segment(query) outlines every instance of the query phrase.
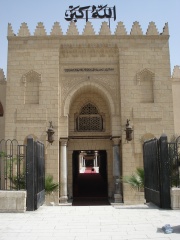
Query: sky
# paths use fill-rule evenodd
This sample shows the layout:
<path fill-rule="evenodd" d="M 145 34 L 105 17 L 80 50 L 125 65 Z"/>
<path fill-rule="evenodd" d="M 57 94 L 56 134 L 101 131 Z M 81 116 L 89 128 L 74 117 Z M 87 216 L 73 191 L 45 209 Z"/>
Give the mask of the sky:
<path fill-rule="evenodd" d="M 69 22 L 65 20 L 65 11 L 68 10 L 71 5 L 74 7 L 78 6 L 82 7 L 95 5 L 95 6 L 108 4 L 108 7 L 112 7 L 116 6 L 116 22 L 111 18 L 111 32 L 114 33 L 118 22 L 122 21 L 129 35 L 134 21 L 138 21 L 145 35 L 150 21 L 154 21 L 160 34 L 161 33 L 166 22 L 168 21 L 170 37 L 169 41 L 170 51 L 171 70 L 172 72 L 175 65 L 180 65 L 180 0 L 0 0 L 0 68 L 3 68 L 6 77 L 7 65 L 7 47 L 8 49 L 7 31 L 8 23 L 11 23 L 14 33 L 17 34 L 21 25 L 21 23 L 26 22 L 30 31 L 31 35 L 33 35 L 38 22 L 43 22 L 47 34 L 50 34 L 54 22 L 59 22 L 62 28 L 63 34 L 66 34 L 69 24 Z M 109 21 L 105 19 L 92 19 L 91 22 L 97 35 L 98 34 L 103 21 Z M 84 19 L 79 19 L 76 24 L 80 34 L 82 33 L 86 22 Z"/>

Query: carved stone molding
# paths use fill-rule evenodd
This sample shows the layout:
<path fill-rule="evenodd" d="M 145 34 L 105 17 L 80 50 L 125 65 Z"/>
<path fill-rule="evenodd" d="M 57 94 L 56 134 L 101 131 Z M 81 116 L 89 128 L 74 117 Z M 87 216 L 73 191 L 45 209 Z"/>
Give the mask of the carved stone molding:
<path fill-rule="evenodd" d="M 28 80 L 35 80 L 41 82 L 41 74 L 40 74 L 33 70 L 30 70 L 30 71 L 23 75 L 22 77 L 22 81 L 25 85 L 27 81 Z"/>
<path fill-rule="evenodd" d="M 119 146 L 120 145 L 121 137 L 119 136 L 114 136 L 113 138 L 113 135 L 111 139 L 113 143 L 113 146 Z"/>
<path fill-rule="evenodd" d="M 0 84 L 6 84 L 6 80 L 3 69 L 0 69 Z"/>
<path fill-rule="evenodd" d="M 90 57 L 98 57 L 96 56 L 103 57 L 109 57 L 118 58 L 118 52 L 117 48 L 115 44 L 106 44 L 100 43 L 96 44 L 96 43 L 89 44 L 85 43 L 75 44 L 69 44 L 65 43 L 67 44 L 61 44 L 60 49 L 60 56 L 61 58 L 76 57 L 83 57 L 81 58 Z"/>
<path fill-rule="evenodd" d="M 62 147 L 63 146 L 67 146 L 68 142 L 68 138 L 60 138 L 59 141 Z"/>
<path fill-rule="evenodd" d="M 137 75 L 137 84 L 138 84 L 142 83 L 140 82 L 144 80 L 145 77 L 147 79 L 145 80 L 150 80 L 154 81 L 155 79 L 155 73 L 154 73 L 148 69 L 147 68 L 143 69 L 143 70 L 138 72 Z"/>
<path fill-rule="evenodd" d="M 87 76 L 77 77 L 79 76 L 72 78 L 74 77 L 63 77 L 62 80 L 61 94 L 62 98 L 61 100 L 64 102 L 65 98 L 66 98 L 70 91 L 80 84 L 84 82 L 91 81 L 92 85 L 94 83 L 99 84 L 99 85 L 104 87 L 107 91 L 111 93 L 112 97 L 113 95 L 116 99 L 118 95 L 118 80 L 116 75 L 104 76 L 96 76 L 94 75 L 90 77 L 89 78 L 88 80 Z"/>

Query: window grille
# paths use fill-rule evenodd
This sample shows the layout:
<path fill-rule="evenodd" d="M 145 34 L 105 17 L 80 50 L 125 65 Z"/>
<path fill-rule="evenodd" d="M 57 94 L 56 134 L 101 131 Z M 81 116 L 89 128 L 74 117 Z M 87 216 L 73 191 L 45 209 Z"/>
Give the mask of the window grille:
<path fill-rule="evenodd" d="M 91 132 L 95 131 L 98 132 L 103 131 L 103 120 L 102 116 L 98 113 L 98 110 L 93 104 L 89 103 L 84 106 L 83 107 L 80 112 L 79 116 L 77 117 L 76 122 L 77 131 L 84 132 L 90 131 Z"/>
<path fill-rule="evenodd" d="M 81 110 L 81 114 L 80 112 L 81 115 L 86 114 L 98 114 L 98 110 L 97 109 L 93 104 L 89 103 L 88 104 L 84 106 Z"/>

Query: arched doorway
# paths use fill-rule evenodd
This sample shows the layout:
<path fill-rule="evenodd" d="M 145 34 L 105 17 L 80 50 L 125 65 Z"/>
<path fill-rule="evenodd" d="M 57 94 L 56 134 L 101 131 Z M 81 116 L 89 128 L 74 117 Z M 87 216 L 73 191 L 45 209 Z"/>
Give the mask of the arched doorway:
<path fill-rule="evenodd" d="M 73 176 L 73 205 L 105 205 L 109 204 L 108 199 L 108 192 L 107 169 L 107 154 L 105 150 L 94 151 L 94 150 L 77 150 L 73 152 L 72 158 Z"/>
<path fill-rule="evenodd" d="M 64 185 L 64 191 L 61 191 L 61 198 L 68 193 L 68 199 L 83 198 L 87 197 L 87 193 L 89 198 L 102 197 L 111 199 L 114 193 L 114 174 L 113 170 L 114 162 L 113 155 L 112 134 L 114 133 L 119 135 L 120 128 L 117 128 L 117 119 L 119 119 L 119 115 L 115 111 L 119 109 L 115 107 L 111 94 L 101 85 L 94 82 L 85 82 L 77 87 L 70 93 L 69 93 L 62 109 L 62 114 L 67 116 L 62 117 L 60 123 L 62 123 L 61 128 L 63 130 L 58 133 L 64 137 L 66 132 L 68 141 L 67 148 L 67 159 L 65 155 L 60 157 L 60 164 L 67 160 L 67 180 Z M 78 154 L 82 151 L 102 151 L 100 155 L 103 155 L 103 150 L 106 157 L 104 163 L 102 166 L 102 171 L 91 177 L 91 178 L 102 177 L 103 170 L 107 174 L 103 175 L 106 177 L 105 191 L 101 195 L 97 196 L 94 189 L 94 193 L 93 195 L 90 187 L 88 193 L 83 186 L 84 178 L 81 182 L 80 179 L 84 177 L 79 172 Z M 86 159 L 86 163 L 87 167 L 92 165 L 92 159 Z M 62 183 L 65 180 L 63 171 L 60 175 Z M 92 181 L 91 180 L 87 184 L 91 185 Z M 96 183 L 101 183 L 97 179 Z M 86 194 L 81 192 L 86 191 Z M 115 126 L 116 130 L 113 130 Z M 65 186 L 67 188 L 66 192 Z M 66 164 L 62 166 L 66 166 Z"/>

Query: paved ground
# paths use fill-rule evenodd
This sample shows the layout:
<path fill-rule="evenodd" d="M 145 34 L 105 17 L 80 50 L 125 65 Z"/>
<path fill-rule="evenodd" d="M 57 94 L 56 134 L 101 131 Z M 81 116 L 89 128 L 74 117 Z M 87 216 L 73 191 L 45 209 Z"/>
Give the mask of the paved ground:
<path fill-rule="evenodd" d="M 168 240 L 166 239 L 175 240 L 180 239 L 180 210 L 161 210 L 151 205 L 139 205 L 137 206 L 115 206 L 117 207 L 107 206 L 42 206 L 38 211 L 22 213 L 0 213 L 0 240 L 64 240 L 110 240 L 141 239 Z M 174 232 L 171 234 L 166 234 L 162 231 L 162 227 L 166 224 L 170 224 L 173 228 Z"/>

